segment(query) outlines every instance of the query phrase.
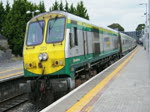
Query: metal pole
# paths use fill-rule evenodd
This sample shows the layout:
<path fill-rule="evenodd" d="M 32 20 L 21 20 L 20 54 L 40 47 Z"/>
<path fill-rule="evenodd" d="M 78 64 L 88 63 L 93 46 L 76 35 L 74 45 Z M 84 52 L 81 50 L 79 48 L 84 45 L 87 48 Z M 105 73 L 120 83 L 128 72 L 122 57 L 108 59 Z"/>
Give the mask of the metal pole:
<path fill-rule="evenodd" d="M 147 8 L 147 3 L 145 4 L 146 6 L 146 26 L 147 24 L 147 17 L 148 13 Z"/>
<path fill-rule="evenodd" d="M 149 77 L 150 75 L 150 0 L 148 0 L 148 21 L 149 25 L 147 25 L 148 27 L 148 32 L 149 36 L 148 37 L 148 41 L 149 45 L 147 46 L 149 47 L 148 50 L 149 54 L 148 58 L 149 56 L 148 62 L 149 60 Z"/>
<path fill-rule="evenodd" d="M 32 19 L 34 16 L 34 11 L 30 12 L 32 13 Z"/>

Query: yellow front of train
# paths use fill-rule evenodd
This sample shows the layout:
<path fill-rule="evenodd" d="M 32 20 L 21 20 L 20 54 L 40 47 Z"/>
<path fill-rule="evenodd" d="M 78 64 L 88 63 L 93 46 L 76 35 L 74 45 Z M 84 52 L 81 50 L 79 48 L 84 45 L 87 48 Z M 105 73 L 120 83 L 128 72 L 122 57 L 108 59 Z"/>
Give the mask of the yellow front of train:
<path fill-rule="evenodd" d="M 54 74 L 60 70 L 65 66 L 65 50 L 64 52 L 65 46 L 66 18 L 64 15 L 55 13 L 48 13 L 46 14 L 42 14 L 33 18 L 28 22 L 26 30 L 26 36 L 24 44 L 23 54 L 24 58 L 24 76 L 27 77 L 32 77 L 37 76 Z"/>

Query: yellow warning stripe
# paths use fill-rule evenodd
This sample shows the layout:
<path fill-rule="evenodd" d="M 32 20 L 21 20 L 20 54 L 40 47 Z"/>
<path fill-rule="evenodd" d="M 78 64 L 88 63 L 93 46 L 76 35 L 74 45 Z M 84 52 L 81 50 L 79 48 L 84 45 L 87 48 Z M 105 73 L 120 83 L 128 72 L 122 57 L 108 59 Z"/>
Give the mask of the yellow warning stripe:
<path fill-rule="evenodd" d="M 0 76 L 0 79 L 2 79 L 10 77 L 21 74 L 24 72 L 22 71 L 20 72 L 19 72 L 7 75 L 3 76 Z"/>
<path fill-rule="evenodd" d="M 119 66 L 111 73 L 104 79 L 96 86 L 79 101 L 69 109 L 65 112 L 80 112 L 84 106 L 85 106 L 91 101 L 93 97 L 105 87 L 113 77 L 115 77 L 120 70 L 126 65 L 137 52 L 139 49 L 136 49 L 124 62 L 119 65 L 121 66 Z"/>
<path fill-rule="evenodd" d="M 2 71 L 0 73 L 4 73 L 9 72 L 15 70 L 22 69 L 22 67 L 18 68 L 16 68 L 8 70 Z"/>

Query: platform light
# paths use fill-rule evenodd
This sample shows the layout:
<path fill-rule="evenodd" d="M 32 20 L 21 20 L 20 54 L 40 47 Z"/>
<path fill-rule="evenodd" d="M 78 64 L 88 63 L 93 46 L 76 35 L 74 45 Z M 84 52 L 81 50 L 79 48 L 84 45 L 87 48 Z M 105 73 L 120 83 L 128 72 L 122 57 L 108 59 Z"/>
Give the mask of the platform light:
<path fill-rule="evenodd" d="M 32 12 L 32 16 L 33 18 L 35 13 L 39 13 L 40 11 L 41 10 L 37 10 L 33 11 L 26 11 L 26 14 L 31 14 Z"/>

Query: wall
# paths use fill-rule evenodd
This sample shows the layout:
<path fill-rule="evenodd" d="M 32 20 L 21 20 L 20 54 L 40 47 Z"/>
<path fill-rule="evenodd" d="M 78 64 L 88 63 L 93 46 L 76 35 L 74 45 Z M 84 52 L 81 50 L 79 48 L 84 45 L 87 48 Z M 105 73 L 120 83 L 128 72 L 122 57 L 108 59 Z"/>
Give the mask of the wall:
<path fill-rule="evenodd" d="M 0 63 L 5 61 L 9 59 L 11 59 L 12 53 L 12 52 L 9 48 L 8 42 L 7 39 L 0 39 Z"/>

